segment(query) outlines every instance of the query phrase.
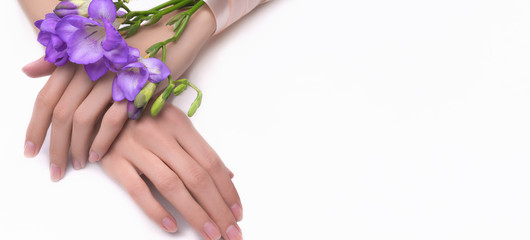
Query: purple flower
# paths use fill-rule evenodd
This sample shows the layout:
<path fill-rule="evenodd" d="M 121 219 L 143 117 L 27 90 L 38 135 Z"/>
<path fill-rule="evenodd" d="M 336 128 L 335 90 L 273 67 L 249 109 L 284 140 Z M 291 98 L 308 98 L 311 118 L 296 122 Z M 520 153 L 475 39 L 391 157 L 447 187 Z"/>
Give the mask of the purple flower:
<path fill-rule="evenodd" d="M 46 61 L 53 63 L 57 66 L 61 66 L 65 65 L 68 61 L 67 46 L 65 42 L 58 36 L 55 29 L 58 23 L 61 19 L 52 13 L 46 15 L 44 20 L 39 20 L 35 22 L 35 26 L 40 29 L 38 36 L 38 42 L 46 47 L 45 58 Z"/>
<path fill-rule="evenodd" d="M 90 4 L 92 0 L 62 0 L 56 7 L 54 11 L 55 14 L 61 18 L 68 15 L 78 15 L 86 17 L 88 17 L 88 9 Z"/>
<path fill-rule="evenodd" d="M 113 23 L 116 19 L 116 9 L 112 0 L 92 0 L 88 8 L 90 18 L 86 18 L 78 15 L 69 15 L 64 17 L 57 25 L 56 30 L 61 39 L 66 42 L 68 46 L 67 51 L 71 62 L 85 65 L 85 69 L 91 80 L 95 81 L 104 75 L 109 69 L 109 62 L 113 64 L 126 64 L 129 60 L 129 48 L 127 44 L 113 25 Z"/>
<path fill-rule="evenodd" d="M 139 58 L 137 62 L 131 63 L 122 68 L 122 70 L 118 73 L 114 79 L 112 89 L 112 96 L 115 101 L 122 101 L 124 98 L 133 102 L 136 96 L 147 82 L 157 83 L 168 77 L 170 73 L 170 69 L 160 60 L 155 58 Z"/>

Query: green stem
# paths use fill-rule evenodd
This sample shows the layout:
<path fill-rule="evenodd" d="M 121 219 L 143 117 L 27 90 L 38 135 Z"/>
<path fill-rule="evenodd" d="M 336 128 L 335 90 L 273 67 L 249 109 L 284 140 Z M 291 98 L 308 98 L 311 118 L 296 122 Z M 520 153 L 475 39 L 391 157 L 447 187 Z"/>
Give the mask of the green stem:
<path fill-rule="evenodd" d="M 194 14 L 203 4 L 204 6 L 204 2 L 205 1 L 201 0 L 200 1 L 193 5 L 193 7 L 186 12 L 190 15 L 190 16 Z"/>
<path fill-rule="evenodd" d="M 166 45 L 163 45 L 162 48 L 162 56 L 161 61 L 165 63 L 166 61 L 167 49 Z"/>

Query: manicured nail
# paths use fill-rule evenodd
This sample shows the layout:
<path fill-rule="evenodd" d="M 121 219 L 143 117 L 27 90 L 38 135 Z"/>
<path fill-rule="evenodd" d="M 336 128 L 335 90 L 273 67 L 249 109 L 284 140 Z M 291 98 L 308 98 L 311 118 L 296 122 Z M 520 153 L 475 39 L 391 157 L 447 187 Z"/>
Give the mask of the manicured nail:
<path fill-rule="evenodd" d="M 233 214 L 237 221 L 241 221 L 243 217 L 243 211 L 241 207 L 238 203 L 234 203 L 236 204 L 232 205 L 231 210 Z"/>
<path fill-rule="evenodd" d="M 35 147 L 34 143 L 33 143 L 30 141 L 26 141 L 24 148 L 24 153 L 25 157 L 33 157 L 35 154 Z"/>
<path fill-rule="evenodd" d="M 177 225 L 175 221 L 171 218 L 170 217 L 166 217 L 162 220 L 162 224 L 166 231 L 169 232 L 176 232 L 177 230 Z"/>
<path fill-rule="evenodd" d="M 80 170 L 82 168 L 80 162 L 74 159 L 72 159 L 72 165 L 75 170 Z"/>
<path fill-rule="evenodd" d="M 243 239 L 241 231 L 236 227 L 234 225 L 230 225 L 227 229 L 226 231 L 227 237 L 228 235 L 229 240 L 241 240 Z"/>
<path fill-rule="evenodd" d="M 100 156 L 95 151 L 91 151 L 89 155 L 89 160 L 90 162 L 94 162 L 98 161 Z"/>
<path fill-rule="evenodd" d="M 221 238 L 221 234 L 215 224 L 214 224 L 210 221 L 208 221 L 204 226 L 204 231 L 206 234 L 210 239 L 211 240 L 218 240 Z"/>
<path fill-rule="evenodd" d="M 51 165 L 50 163 L 50 176 L 52 181 L 56 182 L 60 180 L 61 176 L 61 169 L 56 165 L 52 163 Z"/>

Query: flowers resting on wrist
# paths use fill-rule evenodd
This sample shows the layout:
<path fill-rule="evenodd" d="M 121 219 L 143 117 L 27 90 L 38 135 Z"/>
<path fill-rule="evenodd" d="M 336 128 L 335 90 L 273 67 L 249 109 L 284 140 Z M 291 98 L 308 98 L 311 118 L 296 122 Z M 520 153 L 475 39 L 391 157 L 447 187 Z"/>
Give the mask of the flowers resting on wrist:
<path fill-rule="evenodd" d="M 191 86 L 198 91 L 196 102 L 200 102 L 203 94 L 187 80 L 172 80 L 170 69 L 165 64 L 166 49 L 167 45 L 178 40 L 193 13 L 205 3 L 201 0 L 172 0 L 145 11 L 130 11 L 126 4 L 129 0 L 63 0 L 56 7 L 53 13 L 46 14 L 45 19 L 35 22 L 35 26 L 39 29 L 38 42 L 46 47 L 45 60 L 58 66 L 62 66 L 69 62 L 84 66 L 86 73 L 92 81 L 98 80 L 109 71 L 116 73 L 112 86 L 112 96 L 114 101 L 129 100 L 129 106 L 128 110 L 130 118 L 137 119 L 149 101 L 159 83 L 167 78 L 172 89 L 165 89 L 170 92 L 179 85 Z M 129 37 L 137 33 L 142 26 L 156 23 L 165 15 L 182 9 L 189 9 L 173 17 L 168 24 L 173 27 L 175 34 L 172 38 L 157 43 L 148 49 L 145 58 L 140 57 L 140 53 L 138 49 L 128 46 L 123 36 Z M 169 96 L 164 96 L 161 103 L 159 98 L 155 103 L 155 108 L 160 109 Z M 194 107 L 188 112 L 193 114 L 198 106 Z M 162 49 L 161 59 L 155 58 Z M 150 112 L 155 116 L 160 110 Z"/>

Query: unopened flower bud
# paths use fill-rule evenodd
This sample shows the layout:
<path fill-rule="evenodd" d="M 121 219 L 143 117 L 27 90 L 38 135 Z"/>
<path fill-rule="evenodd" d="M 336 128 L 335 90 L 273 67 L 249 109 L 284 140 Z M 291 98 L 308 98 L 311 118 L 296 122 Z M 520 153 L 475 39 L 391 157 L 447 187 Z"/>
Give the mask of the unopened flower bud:
<path fill-rule="evenodd" d="M 191 117 L 195 114 L 197 110 L 200 106 L 202 101 L 202 94 L 199 93 L 194 101 L 190 107 L 189 111 L 188 112 L 188 116 Z"/>
<path fill-rule="evenodd" d="M 181 93 L 187 89 L 187 84 L 182 84 L 178 85 L 173 91 L 173 94 L 176 96 L 180 95 Z"/>
<path fill-rule="evenodd" d="M 141 91 L 139 92 L 134 101 L 134 106 L 137 108 L 142 108 L 147 104 L 154 93 L 156 89 L 156 84 L 152 83 L 153 82 L 148 81 Z"/>
<path fill-rule="evenodd" d="M 140 21 L 137 22 L 131 25 L 129 29 L 128 28 L 127 36 L 126 34 L 125 38 L 128 38 L 132 36 L 137 32 L 140 27 L 141 23 Z"/>
<path fill-rule="evenodd" d="M 92 0 L 62 0 L 56 7 L 54 11 L 55 14 L 61 18 L 68 15 L 78 15 L 82 16 L 87 17 L 89 16 L 88 11 L 89 6 Z"/>
<path fill-rule="evenodd" d="M 163 107 L 165 103 L 165 101 L 162 95 L 155 100 L 155 101 L 151 107 L 151 116 L 156 117 Z"/>
<path fill-rule="evenodd" d="M 137 108 L 135 107 L 133 102 L 131 101 L 129 101 L 127 107 L 127 111 L 129 119 L 136 120 L 140 118 L 143 112 L 143 109 L 145 108 Z"/>
<path fill-rule="evenodd" d="M 152 18 L 144 25 L 147 26 L 152 25 L 156 23 L 162 18 L 163 14 L 156 14 L 152 16 Z"/>

